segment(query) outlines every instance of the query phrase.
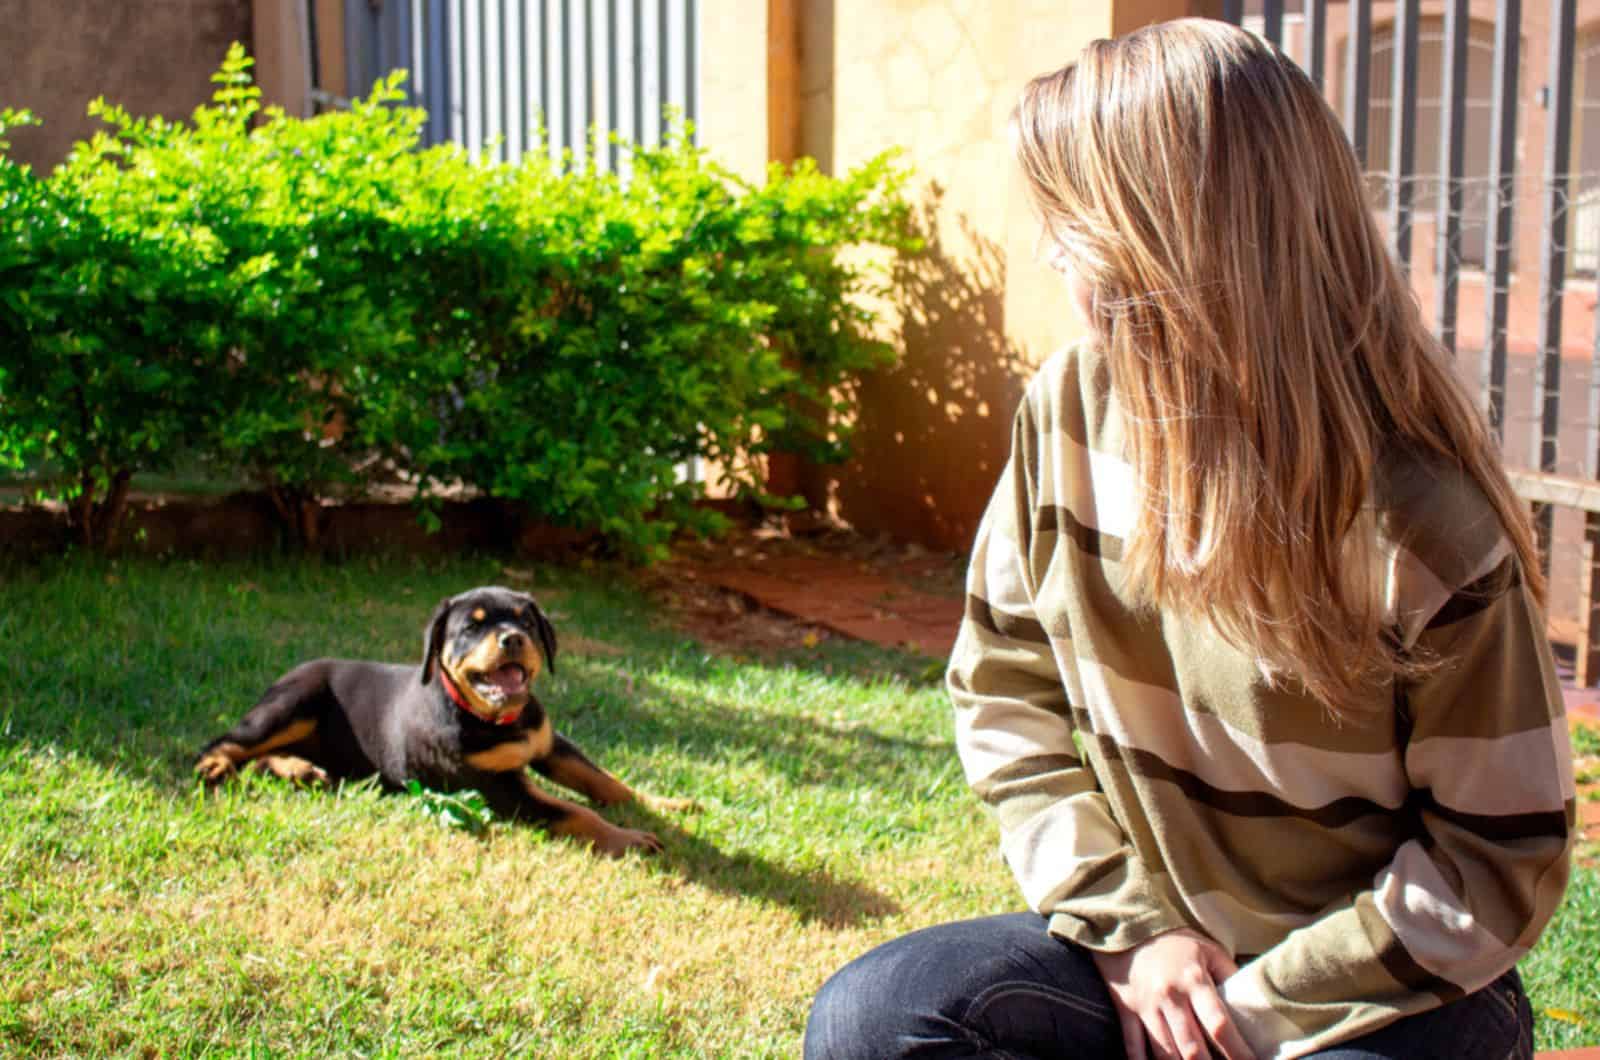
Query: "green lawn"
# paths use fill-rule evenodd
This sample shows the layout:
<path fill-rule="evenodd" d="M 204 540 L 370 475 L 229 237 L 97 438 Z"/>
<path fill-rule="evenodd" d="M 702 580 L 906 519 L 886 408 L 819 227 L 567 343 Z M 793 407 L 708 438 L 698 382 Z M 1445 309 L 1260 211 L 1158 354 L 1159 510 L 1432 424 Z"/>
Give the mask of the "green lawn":
<path fill-rule="evenodd" d="M 923 659 L 830 641 L 776 658 L 745 660 L 709 650 L 669 628 L 625 574 L 605 567 L 514 571 L 487 560 L 205 565 L 68 561 L 0 572 L 0 1004 L 0 1054 L 544 1055 L 554 1057 L 795 1056 L 809 996 L 832 969 L 878 941 L 928 923 L 1017 907 L 1012 882 L 994 852 L 993 830 L 964 786 L 950 743 L 948 706 Z M 324 794 L 255 779 L 202 795 L 187 772 L 195 748 L 227 726 L 289 664 L 321 654 L 411 661 L 421 654 L 421 623 L 439 597 L 490 580 L 533 588 L 569 646 L 539 688 L 559 727 L 608 768 L 648 793 L 694 799 L 693 812 L 607 811 L 612 818 L 659 831 L 666 854 L 611 862 L 525 827 L 497 824 L 479 832 L 444 826 L 429 799 L 382 797 L 367 787 Z M 1525 967 L 1538 1006 L 1569 1015 L 1541 1023 L 1542 1047 L 1600 1042 L 1600 880 L 1581 875 L 1557 924 Z"/>

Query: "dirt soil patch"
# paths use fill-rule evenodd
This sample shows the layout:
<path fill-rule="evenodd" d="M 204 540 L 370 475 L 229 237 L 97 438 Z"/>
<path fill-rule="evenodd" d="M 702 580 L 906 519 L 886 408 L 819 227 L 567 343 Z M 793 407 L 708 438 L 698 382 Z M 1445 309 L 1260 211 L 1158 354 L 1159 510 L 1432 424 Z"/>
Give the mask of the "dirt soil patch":
<path fill-rule="evenodd" d="M 677 626 L 723 651 L 761 655 L 812 647 L 829 637 L 848 637 L 940 657 L 946 655 L 960 617 L 966 557 L 865 535 L 832 524 L 813 524 L 797 530 L 792 523 L 774 522 L 736 530 L 718 540 L 682 542 L 669 560 L 640 574 L 641 583 Z"/>

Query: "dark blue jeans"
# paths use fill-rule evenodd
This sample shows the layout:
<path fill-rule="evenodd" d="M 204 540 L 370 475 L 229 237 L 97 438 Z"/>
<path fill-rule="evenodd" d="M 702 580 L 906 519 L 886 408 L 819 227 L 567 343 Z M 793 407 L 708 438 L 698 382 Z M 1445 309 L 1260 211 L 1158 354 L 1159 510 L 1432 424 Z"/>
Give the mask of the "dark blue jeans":
<path fill-rule="evenodd" d="M 874 949 L 837 972 L 819 991 L 806 1026 L 805 1060 L 855 1060 L 993 1058 L 1065 1057 L 1080 1060 L 1124 1060 L 1122 1037 L 1109 993 L 1087 950 L 1048 935 L 1042 917 L 1025 912 L 947 924 L 912 933 Z M 1515 969 L 1481 991 L 1313 1055 L 1326 1060 L 1511 1060 L 1532 1057 L 1532 1012 Z"/>

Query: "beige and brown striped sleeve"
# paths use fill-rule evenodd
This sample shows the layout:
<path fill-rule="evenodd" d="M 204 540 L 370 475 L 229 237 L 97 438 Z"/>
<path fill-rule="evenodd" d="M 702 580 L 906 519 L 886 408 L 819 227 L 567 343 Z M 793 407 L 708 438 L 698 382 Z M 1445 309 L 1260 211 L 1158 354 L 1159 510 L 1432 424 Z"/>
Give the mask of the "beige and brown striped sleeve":
<path fill-rule="evenodd" d="M 1076 745 L 1071 707 L 1061 666 L 1072 664 L 1071 642 L 1040 624 L 1029 563 L 1034 490 L 1052 441 L 1038 432 L 1038 421 L 1059 422 L 1036 414 L 1031 402 L 1040 400 L 1036 384 L 1016 416 L 1012 453 L 981 524 L 969 566 L 966 612 L 948 671 L 947 684 L 955 708 L 957 748 L 970 785 L 995 813 L 1001 832 L 1001 850 L 1031 908 L 1051 917 L 1051 931 L 1095 949 L 1121 950 L 1186 922 L 1156 892 Z"/>
<path fill-rule="evenodd" d="M 1485 558 L 1488 569 L 1454 591 L 1423 625 L 1415 642 L 1441 662 L 1438 669 L 1397 696 L 1406 775 L 1412 792 L 1405 808 L 1412 834 L 1368 888 L 1288 937 L 1225 982 L 1223 993 L 1260 1057 L 1288 1060 L 1478 990 L 1512 967 L 1531 948 L 1558 905 L 1566 884 L 1575 813 L 1571 749 L 1542 616 L 1522 582 L 1516 560 L 1502 545 Z"/>

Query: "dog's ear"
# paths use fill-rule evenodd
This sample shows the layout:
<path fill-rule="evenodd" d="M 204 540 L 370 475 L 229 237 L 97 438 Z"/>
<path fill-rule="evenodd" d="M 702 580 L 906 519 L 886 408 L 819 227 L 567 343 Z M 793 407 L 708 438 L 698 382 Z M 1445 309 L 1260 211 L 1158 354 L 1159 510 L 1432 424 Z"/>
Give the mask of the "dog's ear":
<path fill-rule="evenodd" d="M 448 618 L 454 601 L 452 597 L 445 597 L 437 606 L 426 627 L 424 639 L 424 653 L 419 682 L 424 685 L 430 682 L 435 664 L 442 650 Z"/>
<path fill-rule="evenodd" d="M 555 630 L 547 616 L 534 600 L 529 596 L 528 604 L 532 610 L 538 638 L 545 658 L 547 669 L 553 674 L 555 670 L 555 659 L 557 652 L 557 642 Z"/>

